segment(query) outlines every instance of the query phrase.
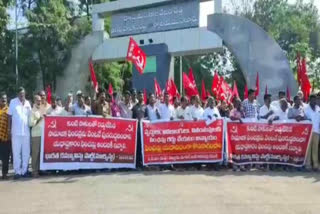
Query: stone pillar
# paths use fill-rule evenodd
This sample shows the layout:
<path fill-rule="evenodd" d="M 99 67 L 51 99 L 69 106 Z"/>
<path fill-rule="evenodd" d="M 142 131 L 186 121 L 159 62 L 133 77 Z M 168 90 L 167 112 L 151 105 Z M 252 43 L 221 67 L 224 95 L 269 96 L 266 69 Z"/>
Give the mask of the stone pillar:
<path fill-rule="evenodd" d="M 96 14 L 92 14 L 92 28 L 93 32 L 100 31 L 104 31 L 104 18 L 99 17 L 99 15 L 95 13 Z"/>
<path fill-rule="evenodd" d="M 214 13 L 223 13 L 222 0 L 214 0 Z"/>

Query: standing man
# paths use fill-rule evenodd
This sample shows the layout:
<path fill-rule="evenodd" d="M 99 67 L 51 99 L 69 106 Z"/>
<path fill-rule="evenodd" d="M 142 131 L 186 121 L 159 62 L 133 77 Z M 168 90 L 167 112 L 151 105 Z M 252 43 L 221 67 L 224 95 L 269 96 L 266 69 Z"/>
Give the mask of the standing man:
<path fill-rule="evenodd" d="M 253 119 L 257 117 L 257 108 L 258 106 L 255 99 L 255 90 L 251 89 L 248 92 L 248 98 L 246 99 L 242 102 L 242 106 L 244 111 L 244 114 L 245 118 L 249 118 Z"/>
<path fill-rule="evenodd" d="M 2 163 L 2 179 L 7 179 L 7 177 L 9 166 L 10 144 L 9 141 L 9 134 L 10 136 L 9 129 L 8 112 L 7 97 L 6 93 L 2 92 L 0 94 L 0 155 Z"/>
<path fill-rule="evenodd" d="M 110 105 L 106 98 L 106 94 L 105 91 L 100 91 L 98 95 L 98 99 L 93 103 L 92 107 L 92 111 L 94 115 L 99 115 L 104 117 L 105 118 L 111 117 L 111 110 Z"/>
<path fill-rule="evenodd" d="M 221 118 L 220 112 L 219 111 L 216 107 L 215 105 L 215 101 L 213 97 L 209 97 L 207 101 L 207 105 L 208 107 L 204 110 L 203 117 L 204 120 L 213 120 L 213 121 L 219 118 Z"/>
<path fill-rule="evenodd" d="M 319 169 L 319 160 L 318 156 L 319 136 L 320 131 L 319 129 L 320 121 L 320 117 L 319 113 L 320 109 L 316 104 L 316 95 L 312 94 L 309 98 L 309 104 L 305 110 L 306 117 L 310 120 L 312 121 L 313 127 L 313 131 L 311 140 L 310 144 L 308 148 L 306 165 L 306 169 L 309 170 L 313 169 L 314 171 L 318 171 Z"/>
<path fill-rule="evenodd" d="M 288 115 L 288 119 L 294 119 L 298 122 L 305 120 L 306 118 L 304 111 L 303 104 L 301 104 L 301 100 L 299 96 L 295 96 L 294 99 L 294 104 L 290 109 L 289 107 Z"/>
<path fill-rule="evenodd" d="M 203 115 L 204 111 L 201 105 L 201 101 L 199 96 L 197 95 L 192 99 L 194 100 L 193 103 L 194 103 L 190 108 L 190 113 L 192 120 L 197 121 L 203 118 Z"/>
<path fill-rule="evenodd" d="M 67 97 L 66 106 L 65 104 L 65 109 L 71 116 L 72 114 L 73 100 L 73 95 L 72 93 L 68 93 Z"/>
<path fill-rule="evenodd" d="M 92 113 L 91 108 L 89 106 L 85 105 L 84 98 L 82 94 L 81 92 L 81 94 L 77 94 L 77 103 L 74 104 L 73 109 L 73 115 L 82 116 L 91 115 Z"/>
<path fill-rule="evenodd" d="M 279 99 L 272 102 L 271 105 L 272 106 L 277 110 L 280 110 L 280 100 L 286 98 L 286 93 L 283 91 L 279 91 L 278 96 Z"/>
<path fill-rule="evenodd" d="M 175 113 L 176 119 L 187 120 L 191 120 L 190 109 L 189 111 L 188 103 L 188 99 L 186 97 L 182 97 L 181 100 L 181 105 L 177 108 Z"/>
<path fill-rule="evenodd" d="M 157 106 L 155 105 L 156 103 L 155 95 L 151 93 L 149 96 L 149 103 L 146 108 L 146 118 L 151 121 L 159 120 L 161 118 L 159 110 Z"/>
<path fill-rule="evenodd" d="M 122 118 L 126 118 L 128 119 L 132 118 L 132 109 L 133 107 L 131 101 L 131 95 L 129 91 L 126 91 L 124 94 L 124 101 L 121 101 L 119 105 L 120 109 L 120 113 Z"/>
<path fill-rule="evenodd" d="M 131 100 L 132 106 L 135 106 L 138 102 L 137 96 L 137 92 L 136 89 L 132 89 L 131 92 Z"/>
<path fill-rule="evenodd" d="M 288 120 L 288 103 L 286 99 L 284 98 L 280 100 L 280 109 L 278 109 L 270 119 L 268 119 L 269 124 L 272 124 L 272 122 L 277 120 L 281 121 L 285 121 Z"/>
<path fill-rule="evenodd" d="M 47 101 L 47 97 L 45 91 L 41 90 L 43 91 L 40 91 L 38 95 L 41 97 L 41 101 L 40 110 L 42 115 L 44 115 L 51 106 Z"/>
<path fill-rule="evenodd" d="M 260 119 L 270 119 L 271 114 L 272 115 L 276 112 L 275 108 L 271 105 L 271 95 L 269 94 L 265 94 L 264 97 L 264 105 L 260 108 L 259 112 L 260 118 L 258 119 L 262 118 Z"/>
<path fill-rule="evenodd" d="M 31 141 L 32 143 L 32 175 L 33 177 L 37 177 L 39 176 L 40 166 L 40 154 L 41 138 L 41 134 L 43 125 L 43 121 L 44 113 L 43 115 L 42 110 L 41 103 L 42 105 L 42 100 L 39 95 L 35 95 L 34 98 L 34 103 L 32 111 L 29 120 L 29 124 L 32 129 L 31 135 L 32 135 Z"/>
<path fill-rule="evenodd" d="M 142 91 L 139 91 L 138 94 L 138 103 L 133 107 L 132 112 L 133 119 L 138 119 L 137 139 L 137 143 L 136 156 L 137 160 L 136 161 L 136 168 L 141 169 L 142 167 L 142 145 L 141 138 L 140 125 L 140 121 L 145 117 L 146 111 L 146 107 L 144 103 L 144 96 Z"/>
<path fill-rule="evenodd" d="M 18 179 L 22 176 L 25 177 L 29 175 L 27 175 L 29 159 L 30 159 L 30 129 L 28 124 L 28 120 L 31 113 L 31 107 L 30 102 L 26 100 L 25 95 L 25 90 L 22 86 L 18 90 L 18 97 L 11 100 L 9 107 L 8 114 L 10 118 L 9 121 L 9 129 L 11 129 L 12 148 L 13 156 L 14 174 L 14 179 Z"/>
<path fill-rule="evenodd" d="M 173 120 L 175 116 L 175 111 L 174 106 L 170 104 L 170 97 L 168 93 L 169 92 L 165 92 L 164 97 L 164 103 L 161 103 L 159 106 L 161 119 L 166 120 Z"/>
<path fill-rule="evenodd" d="M 66 116 L 68 115 L 68 111 L 67 113 L 64 108 L 58 105 L 58 103 L 60 99 L 61 98 L 55 97 L 57 96 L 52 96 L 51 99 L 51 106 L 48 110 L 46 114 L 52 116 Z"/>

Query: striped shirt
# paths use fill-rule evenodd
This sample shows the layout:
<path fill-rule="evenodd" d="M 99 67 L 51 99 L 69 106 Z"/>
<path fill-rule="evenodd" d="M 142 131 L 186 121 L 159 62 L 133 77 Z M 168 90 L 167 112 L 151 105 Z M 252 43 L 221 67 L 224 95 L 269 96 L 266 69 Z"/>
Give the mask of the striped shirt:
<path fill-rule="evenodd" d="M 5 108 L 0 109 L 0 142 L 7 142 L 9 140 L 8 131 L 8 114 L 7 116 L 8 110 L 8 106 L 3 107 Z"/>

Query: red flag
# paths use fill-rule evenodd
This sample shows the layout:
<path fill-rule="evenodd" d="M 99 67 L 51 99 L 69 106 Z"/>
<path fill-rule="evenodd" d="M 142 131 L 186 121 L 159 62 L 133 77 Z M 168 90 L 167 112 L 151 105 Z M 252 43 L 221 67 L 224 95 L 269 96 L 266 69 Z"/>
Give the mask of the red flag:
<path fill-rule="evenodd" d="M 183 85 L 187 96 L 190 97 L 198 95 L 195 85 L 193 84 L 192 83 L 189 78 L 187 74 L 185 73 L 183 73 Z"/>
<path fill-rule="evenodd" d="M 206 92 L 208 97 L 212 96 L 211 95 L 209 91 L 207 90 Z"/>
<path fill-rule="evenodd" d="M 140 74 L 143 74 L 146 64 L 147 57 L 145 53 L 139 46 L 131 36 L 130 39 L 127 54 L 127 58 L 126 56 L 127 61 L 133 62 L 133 63 Z"/>
<path fill-rule="evenodd" d="M 310 96 L 311 91 L 312 87 L 307 74 L 307 69 L 305 57 L 302 61 L 301 66 L 301 70 L 300 74 L 301 80 L 301 89 L 304 95 L 305 102 L 306 101 L 307 101 L 309 96 Z"/>
<path fill-rule="evenodd" d="M 191 68 L 189 68 L 189 72 L 188 76 L 192 84 L 194 85 L 197 92 L 197 95 L 199 95 L 199 94 L 198 90 L 196 86 L 196 82 L 193 74 L 193 69 Z"/>
<path fill-rule="evenodd" d="M 47 98 L 47 102 L 50 104 L 51 104 L 51 101 L 52 93 L 50 85 L 48 85 L 46 89 Z"/>
<path fill-rule="evenodd" d="M 291 96 L 290 91 L 288 85 L 287 87 L 287 91 L 286 92 L 287 96 L 287 100 L 290 101 L 291 101 Z"/>
<path fill-rule="evenodd" d="M 232 98 L 236 97 L 239 98 L 239 94 L 237 86 L 236 81 L 234 81 L 233 88 Z"/>
<path fill-rule="evenodd" d="M 202 80 L 201 94 L 201 98 L 203 102 L 206 101 L 206 100 L 208 96 L 206 92 L 206 89 L 204 80 Z"/>
<path fill-rule="evenodd" d="M 217 98 L 218 96 L 219 91 L 220 87 L 220 78 L 218 72 L 215 72 L 213 79 L 212 85 L 212 89 L 211 90 L 214 96 Z"/>
<path fill-rule="evenodd" d="M 166 86 L 166 92 L 168 92 L 170 99 L 170 103 L 173 104 L 174 97 L 180 98 L 180 95 L 174 82 L 171 78 L 170 80 L 167 81 Z"/>
<path fill-rule="evenodd" d="M 112 97 L 113 95 L 113 88 L 111 83 L 109 83 L 108 92 Z"/>
<path fill-rule="evenodd" d="M 245 85 L 244 94 L 244 99 L 247 99 L 248 97 L 248 89 L 247 85 Z"/>
<path fill-rule="evenodd" d="M 89 71 L 90 69 L 91 80 L 93 84 L 94 89 L 97 94 L 98 90 L 98 84 L 95 73 L 93 63 L 91 58 L 90 57 L 89 64 Z"/>
<path fill-rule="evenodd" d="M 233 91 L 232 90 L 228 83 L 225 81 L 223 77 L 220 77 L 220 88 L 219 93 L 218 100 L 227 101 L 225 102 L 230 103 L 232 96 Z"/>
<path fill-rule="evenodd" d="M 144 94 L 144 103 L 147 104 L 147 92 L 145 88 L 143 92 Z"/>
<path fill-rule="evenodd" d="M 174 81 L 171 79 L 171 84 L 173 88 L 172 90 L 174 91 L 174 97 L 176 97 L 180 99 L 181 97 L 176 85 Z"/>
<path fill-rule="evenodd" d="M 265 90 L 265 94 L 268 94 L 268 88 L 266 84 Z"/>
<path fill-rule="evenodd" d="M 256 87 L 255 94 L 256 97 L 259 96 L 260 89 L 259 74 L 257 71 L 256 83 Z"/>
<path fill-rule="evenodd" d="M 173 88 L 171 80 L 168 79 L 167 83 L 166 84 L 166 91 L 169 95 L 169 99 L 171 104 L 173 103 L 173 98 L 175 94 L 174 88 Z"/>
<path fill-rule="evenodd" d="M 158 97 L 160 97 L 162 92 L 161 93 L 161 89 L 159 83 L 158 83 L 156 78 L 154 78 L 154 85 L 155 95 Z"/>

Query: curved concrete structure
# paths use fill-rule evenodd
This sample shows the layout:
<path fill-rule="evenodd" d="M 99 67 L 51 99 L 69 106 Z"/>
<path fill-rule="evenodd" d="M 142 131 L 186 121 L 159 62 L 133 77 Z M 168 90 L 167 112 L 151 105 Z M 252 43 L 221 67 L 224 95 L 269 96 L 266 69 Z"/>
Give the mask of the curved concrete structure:
<path fill-rule="evenodd" d="M 298 89 L 296 81 L 292 72 L 286 55 L 277 42 L 270 37 L 261 27 L 247 19 L 242 17 L 224 14 L 215 14 L 208 16 L 208 24 L 207 29 L 217 34 L 222 38 L 226 45 L 235 56 L 240 66 L 246 80 L 249 88 L 255 88 L 255 85 L 257 72 L 259 72 L 260 82 L 260 92 L 259 101 L 261 103 L 266 85 L 268 86 L 268 92 L 275 96 L 280 90 L 285 91 L 288 85 L 292 95 L 296 93 Z"/>

